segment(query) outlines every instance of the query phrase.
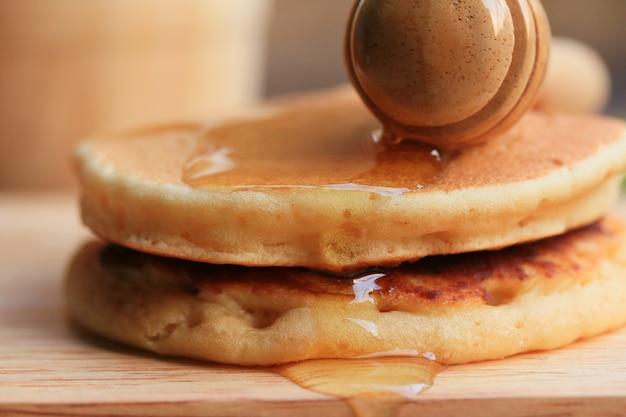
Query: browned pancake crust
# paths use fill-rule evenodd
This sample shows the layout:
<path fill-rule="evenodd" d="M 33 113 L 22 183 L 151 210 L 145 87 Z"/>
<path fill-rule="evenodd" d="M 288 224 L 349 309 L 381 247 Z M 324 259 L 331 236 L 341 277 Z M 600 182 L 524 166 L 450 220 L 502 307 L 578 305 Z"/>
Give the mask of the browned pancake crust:
<path fill-rule="evenodd" d="M 496 251 L 433 257 L 395 268 L 368 271 L 349 277 L 339 277 L 296 268 L 250 268 L 238 266 L 218 266 L 158 257 L 99 243 L 88 246 L 77 256 L 68 275 L 68 302 L 74 319 L 86 327 L 106 336 L 163 354 L 189 356 L 207 360 L 250 365 L 263 365 L 315 358 L 348 357 L 391 351 L 434 352 L 442 362 L 456 363 L 498 358 L 530 350 L 554 348 L 622 325 L 626 320 L 626 257 L 625 228 L 619 219 L 610 217 L 564 235 Z"/>

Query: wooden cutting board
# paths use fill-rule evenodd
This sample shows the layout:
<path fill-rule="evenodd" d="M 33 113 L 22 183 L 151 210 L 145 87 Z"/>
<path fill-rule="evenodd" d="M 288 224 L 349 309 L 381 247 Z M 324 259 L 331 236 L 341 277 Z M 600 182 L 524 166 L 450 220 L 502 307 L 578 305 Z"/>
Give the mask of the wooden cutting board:
<path fill-rule="evenodd" d="M 139 415 L 162 416 L 350 416 L 354 414 L 346 401 L 306 390 L 276 374 L 262 370 L 216 365 L 176 359 L 166 359 L 143 353 L 92 337 L 68 325 L 65 317 L 62 295 L 63 272 L 72 254 L 89 235 L 79 224 L 75 198 L 70 195 L 30 195 L 0 194 L 0 416 L 134 416 Z M 626 416 L 626 328 L 594 339 L 581 341 L 561 350 L 521 355 L 504 360 L 451 367 L 438 375 L 433 386 L 414 400 L 403 402 L 399 408 L 400 416 L 589 416 Z"/>

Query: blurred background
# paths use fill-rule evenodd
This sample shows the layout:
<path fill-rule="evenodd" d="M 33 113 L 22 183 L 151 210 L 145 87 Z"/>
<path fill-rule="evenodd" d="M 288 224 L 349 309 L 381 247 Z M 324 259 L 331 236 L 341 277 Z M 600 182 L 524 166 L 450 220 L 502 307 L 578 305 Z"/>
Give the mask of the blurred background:
<path fill-rule="evenodd" d="M 335 86 L 346 81 L 342 53 L 344 23 L 354 0 L 0 0 L 0 190 L 74 187 L 70 162 L 72 149 L 78 140 L 94 132 L 124 129 L 139 125 L 172 121 L 205 119 L 235 112 L 240 108 L 269 97 Z M 626 0 L 544 0 L 543 4 L 550 18 L 554 34 L 579 39 L 596 49 L 608 64 L 613 77 L 613 95 L 606 113 L 626 118 L 626 24 Z"/>

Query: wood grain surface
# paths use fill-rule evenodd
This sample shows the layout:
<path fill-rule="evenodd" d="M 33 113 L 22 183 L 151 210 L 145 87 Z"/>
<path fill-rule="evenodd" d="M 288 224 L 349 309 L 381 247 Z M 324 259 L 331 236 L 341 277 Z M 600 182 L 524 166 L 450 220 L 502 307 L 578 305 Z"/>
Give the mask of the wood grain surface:
<path fill-rule="evenodd" d="M 266 416 L 320 416 L 351 416 L 352 412 L 346 401 L 305 390 L 276 374 L 262 370 L 201 363 L 187 360 L 157 357 L 90 336 L 72 327 L 66 320 L 62 295 L 63 275 L 69 259 L 82 241 L 93 238 L 79 224 L 76 199 L 73 195 L 0 194 L 0 416 Z M 414 400 L 402 403 L 399 416 L 454 416 L 626 416 L 626 329 L 592 339 L 581 341 L 561 350 L 520 355 L 505 360 L 451 367 L 437 376 L 434 386 Z"/>

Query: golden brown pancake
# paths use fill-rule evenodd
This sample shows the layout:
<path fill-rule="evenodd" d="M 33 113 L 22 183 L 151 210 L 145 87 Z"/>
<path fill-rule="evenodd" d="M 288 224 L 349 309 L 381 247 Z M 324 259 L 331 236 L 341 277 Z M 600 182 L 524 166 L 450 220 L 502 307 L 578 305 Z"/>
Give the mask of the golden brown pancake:
<path fill-rule="evenodd" d="M 140 251 L 212 263 L 257 266 L 298 266 L 331 271 L 356 270 L 373 265 L 394 265 L 432 255 L 493 249 L 558 234 L 598 220 L 614 202 L 619 192 L 619 176 L 626 167 L 626 138 L 624 122 L 598 116 L 530 113 L 508 132 L 484 144 L 449 154 L 408 140 L 392 146 L 376 139 L 377 123 L 351 90 L 340 89 L 261 108 L 247 119 L 211 124 L 187 124 L 98 136 L 81 143 L 76 154 L 82 193 L 82 214 L 84 221 L 99 237 Z"/>
<path fill-rule="evenodd" d="M 70 313 L 77 323 L 101 335 L 141 348 L 159 353 L 241 365 L 267 365 L 317 358 L 348 358 L 374 354 L 423 355 L 450 364 L 500 358 L 522 352 L 555 348 L 614 328 L 626 323 L 626 229 L 618 218 L 609 216 L 601 221 L 556 237 L 500 250 L 425 258 L 416 263 L 387 269 L 372 270 L 348 277 L 340 277 L 298 268 L 252 268 L 237 266 L 220 266 L 159 257 L 99 242 L 86 245 L 73 261 L 67 277 L 67 297 Z"/>

